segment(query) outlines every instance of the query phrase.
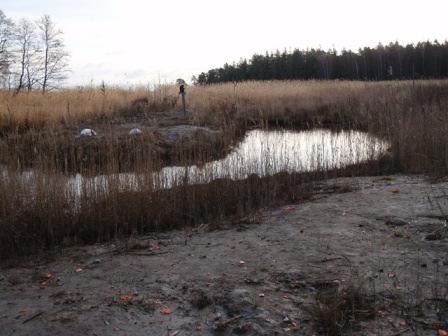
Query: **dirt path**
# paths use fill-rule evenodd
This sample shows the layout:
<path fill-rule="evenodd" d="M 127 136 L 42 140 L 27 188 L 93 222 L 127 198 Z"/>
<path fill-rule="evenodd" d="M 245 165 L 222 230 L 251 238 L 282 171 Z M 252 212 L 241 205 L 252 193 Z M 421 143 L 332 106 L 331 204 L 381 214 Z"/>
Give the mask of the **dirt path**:
<path fill-rule="evenodd" d="M 448 328 L 448 242 L 444 229 L 443 209 L 448 209 L 448 183 L 430 184 L 421 176 L 394 176 L 390 178 L 358 178 L 333 180 L 323 183 L 312 201 L 261 212 L 236 224 L 223 225 L 219 228 L 204 225 L 199 228 L 131 240 L 124 247 L 120 243 L 67 250 L 53 261 L 34 266 L 24 266 L 0 270 L 0 335 L 231 335 L 281 335 L 286 334 L 323 335 L 312 320 L 316 316 L 310 313 L 315 305 L 317 295 L 328 295 L 350 285 L 362 283 L 375 301 L 375 318 L 360 319 L 346 332 L 357 335 L 437 335 L 438 328 Z M 331 193 L 334 185 L 343 186 L 335 189 L 346 192 Z"/>

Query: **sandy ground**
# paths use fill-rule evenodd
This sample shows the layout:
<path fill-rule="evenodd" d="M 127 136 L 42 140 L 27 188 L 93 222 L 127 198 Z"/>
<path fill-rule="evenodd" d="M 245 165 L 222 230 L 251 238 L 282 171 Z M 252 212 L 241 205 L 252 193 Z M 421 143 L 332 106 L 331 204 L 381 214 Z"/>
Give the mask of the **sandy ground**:
<path fill-rule="evenodd" d="M 316 193 L 311 201 L 262 211 L 238 222 L 218 225 L 203 225 L 197 228 L 132 239 L 128 242 L 75 248 L 61 252 L 52 260 L 25 262 L 18 266 L 0 269 L 0 335 L 172 335 L 323 335 L 320 325 L 315 323 L 310 311 L 315 305 L 317 295 L 324 295 L 326 291 L 337 292 L 353 283 L 363 284 L 375 301 L 376 317 L 358 320 L 344 332 L 351 335 L 438 335 L 438 329 L 448 327 L 448 249 L 444 211 L 448 212 L 448 182 L 431 184 L 423 176 L 394 176 L 386 178 L 371 177 L 330 180 L 316 187 Z"/>

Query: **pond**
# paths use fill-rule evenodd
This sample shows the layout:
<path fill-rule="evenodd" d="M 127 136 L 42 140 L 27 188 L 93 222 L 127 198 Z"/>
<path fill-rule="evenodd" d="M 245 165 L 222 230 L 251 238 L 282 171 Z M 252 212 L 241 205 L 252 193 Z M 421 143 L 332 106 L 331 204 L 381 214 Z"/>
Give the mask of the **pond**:
<path fill-rule="evenodd" d="M 354 131 L 346 131 L 334 132 L 323 129 L 316 129 L 307 131 L 297 131 L 277 130 L 273 131 L 257 130 L 249 131 L 241 142 L 231 150 L 225 158 L 205 163 L 201 166 L 195 165 L 181 167 L 177 166 L 166 167 L 157 172 L 139 173 L 125 173 L 87 177 L 80 174 L 70 177 L 55 174 L 50 176 L 31 170 L 22 173 L 19 177 L 27 188 L 28 192 L 34 194 L 33 190 L 49 184 L 64 185 L 65 192 L 77 199 L 82 195 L 87 194 L 91 196 L 102 195 L 113 189 L 117 191 L 131 191 L 161 189 L 166 189 L 177 185 L 192 184 L 203 184 L 222 178 L 237 180 L 242 180 L 253 174 L 262 177 L 282 172 L 300 172 L 323 171 L 335 168 L 342 168 L 349 165 L 377 159 L 381 154 L 386 152 L 388 147 L 387 142 L 364 132 Z M 4 179 L 12 178 L 7 169 L 3 168 L 1 173 Z"/>
<path fill-rule="evenodd" d="M 275 174 L 281 172 L 298 172 L 323 171 L 376 159 L 387 150 L 388 146 L 387 142 L 364 132 L 354 131 L 345 131 L 335 132 L 323 129 L 317 129 L 308 131 L 298 131 L 277 130 L 273 131 L 257 130 L 249 131 L 241 143 L 235 146 L 224 159 L 208 162 L 200 166 L 196 165 L 186 166 L 168 166 L 152 174 L 151 182 L 156 189 L 170 188 L 176 185 L 187 184 L 200 184 L 207 183 L 220 178 L 227 178 L 235 180 L 246 179 L 250 174 L 255 174 L 261 177 Z M 148 174 L 123 173 L 114 175 L 101 175 L 90 179 L 77 174 L 69 183 L 80 194 L 86 185 L 97 188 L 107 188 L 112 182 L 114 186 L 121 185 L 120 189 L 138 190 L 148 183 Z"/>
<path fill-rule="evenodd" d="M 385 152 L 388 146 L 386 142 L 367 133 L 356 131 L 347 131 L 333 132 L 329 130 L 318 129 L 314 130 L 297 132 L 284 130 L 280 131 L 270 131 L 256 130 L 250 131 L 239 145 L 234 148 L 224 159 L 210 162 L 201 166 L 173 167 L 164 167 L 155 177 L 155 181 L 158 186 L 165 188 L 184 182 L 191 184 L 206 183 L 219 178 L 227 178 L 236 180 L 245 179 L 251 174 L 255 174 L 261 177 L 275 174 L 281 172 L 306 172 L 339 168 L 369 160 L 376 160 L 380 154 Z"/>

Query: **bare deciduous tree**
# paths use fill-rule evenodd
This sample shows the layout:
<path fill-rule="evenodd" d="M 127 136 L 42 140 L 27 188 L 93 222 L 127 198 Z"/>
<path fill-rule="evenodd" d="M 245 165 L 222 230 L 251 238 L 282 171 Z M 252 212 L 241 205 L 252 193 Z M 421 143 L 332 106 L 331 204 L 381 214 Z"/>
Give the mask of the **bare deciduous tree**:
<path fill-rule="evenodd" d="M 17 49 L 15 51 L 16 57 L 18 61 L 17 74 L 17 79 L 16 94 L 26 87 L 30 91 L 37 80 L 38 66 L 37 60 L 38 48 L 36 38 L 35 26 L 30 20 L 22 19 L 18 25 L 15 33 Z"/>
<path fill-rule="evenodd" d="M 38 22 L 38 27 L 40 31 L 40 36 L 42 44 L 42 72 L 40 82 L 43 94 L 48 90 L 56 87 L 58 83 L 66 78 L 68 70 L 68 64 L 67 62 L 68 54 L 65 49 L 64 42 L 62 38 L 63 34 L 61 30 L 57 29 L 49 15 L 44 15 Z"/>
<path fill-rule="evenodd" d="M 8 79 L 11 62 L 11 57 L 10 48 L 12 43 L 13 37 L 13 28 L 14 26 L 12 21 L 6 17 L 6 15 L 0 9 L 0 87 L 5 87 Z"/>

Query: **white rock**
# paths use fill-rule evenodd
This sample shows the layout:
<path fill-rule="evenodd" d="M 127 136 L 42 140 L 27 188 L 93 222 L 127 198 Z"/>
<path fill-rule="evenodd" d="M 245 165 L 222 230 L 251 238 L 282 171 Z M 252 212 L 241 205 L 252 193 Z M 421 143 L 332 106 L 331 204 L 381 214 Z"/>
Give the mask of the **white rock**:
<path fill-rule="evenodd" d="M 93 131 L 95 130 L 88 128 L 84 128 L 86 129 L 82 129 L 80 133 L 80 136 L 95 136 L 97 135 L 96 131 Z"/>
<path fill-rule="evenodd" d="M 137 135 L 142 134 L 142 131 L 138 128 L 134 128 L 129 131 L 129 135 Z"/>

